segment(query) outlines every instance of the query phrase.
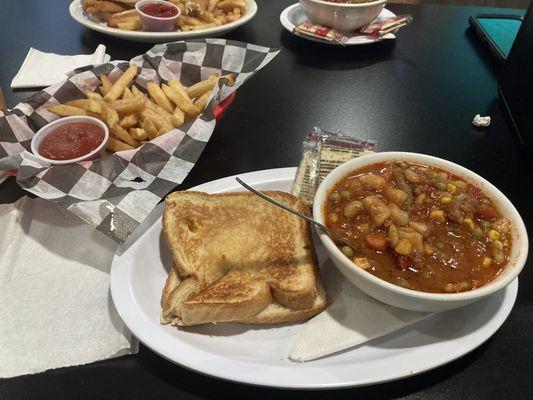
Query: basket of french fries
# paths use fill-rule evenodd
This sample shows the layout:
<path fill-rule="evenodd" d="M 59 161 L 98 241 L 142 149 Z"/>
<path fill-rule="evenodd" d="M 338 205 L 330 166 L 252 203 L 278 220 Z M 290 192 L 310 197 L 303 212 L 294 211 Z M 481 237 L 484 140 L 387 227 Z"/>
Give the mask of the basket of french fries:
<path fill-rule="evenodd" d="M 62 205 L 118 242 L 123 242 L 165 195 L 181 183 L 193 167 L 214 130 L 217 120 L 233 97 L 236 89 L 277 55 L 278 50 L 221 39 L 197 39 L 191 41 L 170 43 L 153 47 L 150 51 L 127 62 L 107 63 L 76 74 L 67 80 L 43 90 L 0 116 L 0 170 L 17 170 L 17 183 L 27 191 Z M 32 136 L 51 121 L 74 116 L 89 116 L 103 122 L 109 131 L 109 138 L 99 159 L 61 165 L 48 164 L 29 150 Z"/>
<path fill-rule="evenodd" d="M 107 126 L 111 135 L 107 141 L 106 154 L 138 148 L 143 144 L 182 126 L 186 121 L 190 121 L 202 114 L 206 107 L 213 89 L 221 79 L 227 85 L 231 86 L 235 83 L 232 73 L 223 76 L 213 75 L 186 88 L 177 79 L 171 79 L 168 83 L 146 82 L 146 94 L 132 83 L 138 72 L 138 65 L 132 64 L 127 69 L 113 84 L 106 74 L 99 74 L 101 84 L 96 91 L 85 91 L 85 98 L 75 99 L 49 107 L 48 111 L 60 117 L 79 116 L 91 116 L 102 120 Z"/>

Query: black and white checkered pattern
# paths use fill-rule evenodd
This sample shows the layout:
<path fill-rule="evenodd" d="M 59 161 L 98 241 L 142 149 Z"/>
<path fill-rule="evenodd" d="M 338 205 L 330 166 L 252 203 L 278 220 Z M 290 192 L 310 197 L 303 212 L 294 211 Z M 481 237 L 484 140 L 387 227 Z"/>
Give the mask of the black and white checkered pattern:
<path fill-rule="evenodd" d="M 19 104 L 13 109 L 0 115 L 0 169 L 18 169 L 17 182 L 24 189 L 38 196 L 62 205 L 121 244 L 166 194 L 183 181 L 195 164 L 209 140 L 215 126 L 214 109 L 217 104 L 235 90 L 251 76 L 274 58 L 280 51 L 245 43 L 220 39 L 199 39 L 158 45 L 144 55 L 133 58 L 130 62 L 137 64 L 140 72 L 134 83 L 143 91 L 147 81 L 166 82 L 172 79 L 179 79 L 186 87 L 213 74 L 235 73 L 236 83 L 231 87 L 225 86 L 222 81 L 213 89 L 212 96 L 204 113 L 194 120 L 133 150 L 125 151 L 93 161 L 61 166 L 51 166 L 39 160 L 29 152 L 31 139 L 35 131 L 58 117 L 46 110 L 51 106 L 84 96 L 84 91 L 95 91 L 100 84 L 99 74 L 108 74 L 111 81 L 115 81 L 130 64 L 126 62 L 112 62 L 75 74 L 67 80 L 47 88 Z"/>

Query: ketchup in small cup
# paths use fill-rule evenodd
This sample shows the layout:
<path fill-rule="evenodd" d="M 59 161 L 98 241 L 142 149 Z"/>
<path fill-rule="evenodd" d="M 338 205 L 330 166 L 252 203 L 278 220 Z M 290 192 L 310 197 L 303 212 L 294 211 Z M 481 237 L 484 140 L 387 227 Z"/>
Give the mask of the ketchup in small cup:
<path fill-rule="evenodd" d="M 176 30 L 176 23 L 180 13 L 179 8 L 170 2 L 158 0 L 143 0 L 136 3 L 135 7 L 140 17 L 142 26 L 144 31 L 165 32 Z"/>
<path fill-rule="evenodd" d="M 142 12 L 149 15 L 154 17 L 165 18 L 170 18 L 176 16 L 178 13 L 177 9 L 166 4 L 158 3 L 152 3 L 141 7 Z"/>
<path fill-rule="evenodd" d="M 96 118 L 81 116 L 74 116 L 72 117 L 62 118 L 51 123 L 40 129 L 34 136 L 31 143 L 32 152 L 38 157 L 52 164 L 65 164 L 90 160 L 98 157 L 100 151 L 104 148 L 109 136 L 107 126 L 102 122 Z"/>

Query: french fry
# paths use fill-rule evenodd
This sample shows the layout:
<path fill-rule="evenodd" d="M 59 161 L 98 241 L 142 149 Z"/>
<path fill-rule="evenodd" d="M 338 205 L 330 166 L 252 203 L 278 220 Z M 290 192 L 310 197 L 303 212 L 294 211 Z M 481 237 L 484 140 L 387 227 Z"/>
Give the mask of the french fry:
<path fill-rule="evenodd" d="M 184 25 L 189 25 L 194 26 L 201 25 L 204 23 L 199 19 L 194 17 L 186 16 L 180 16 L 179 18 L 182 20 Z"/>
<path fill-rule="evenodd" d="M 169 122 L 170 123 L 171 122 L 172 114 L 167 111 L 157 104 L 152 101 L 151 99 L 147 98 L 146 101 L 146 109 L 149 110 L 151 114 L 155 114 L 159 120 L 159 118 L 161 118 Z"/>
<path fill-rule="evenodd" d="M 135 96 L 139 95 L 143 95 L 143 93 L 139 90 L 137 86 L 133 85 L 131 89 L 132 95 Z"/>
<path fill-rule="evenodd" d="M 191 98 L 196 98 L 201 96 L 205 93 L 212 90 L 218 79 L 216 76 L 212 76 L 207 79 L 199 82 L 193 85 L 186 89 L 187 94 Z"/>
<path fill-rule="evenodd" d="M 94 11 L 88 8 L 94 8 L 95 10 L 94 12 L 107 13 L 117 13 L 123 11 L 127 9 L 127 7 L 118 2 L 105 0 L 86 0 L 83 5 L 87 7 L 87 12 L 92 12 Z"/>
<path fill-rule="evenodd" d="M 65 105 L 67 105 L 83 109 L 94 113 L 101 114 L 102 110 L 102 108 L 99 102 L 95 100 L 91 99 L 75 99 L 77 100 L 72 100 L 65 103 Z"/>
<path fill-rule="evenodd" d="M 135 140 L 140 141 L 146 140 L 148 136 L 145 130 L 141 128 L 130 128 L 129 132 L 130 134 Z"/>
<path fill-rule="evenodd" d="M 101 114 L 105 123 L 107 124 L 110 129 L 114 127 L 118 124 L 119 120 L 119 118 L 118 114 L 114 108 L 108 103 L 101 101 L 102 112 Z"/>
<path fill-rule="evenodd" d="M 171 80 L 168 86 L 163 85 L 163 90 L 168 97 L 183 111 L 190 117 L 197 116 L 199 113 L 186 91 L 182 84 L 176 80 Z"/>
<path fill-rule="evenodd" d="M 113 102 L 113 108 L 120 114 L 128 114 L 136 112 L 141 111 L 145 108 L 145 103 L 146 99 L 142 96 L 135 96 L 128 99 L 123 99 Z"/>
<path fill-rule="evenodd" d="M 183 111 L 177 106 L 174 111 L 172 115 L 172 119 L 171 120 L 174 127 L 179 127 L 182 125 L 183 125 L 185 119 L 185 115 Z"/>
<path fill-rule="evenodd" d="M 149 117 L 154 124 L 157 130 L 164 129 L 167 131 L 174 128 L 171 122 L 172 117 L 156 111 L 148 109 L 142 112 L 145 117 Z"/>
<path fill-rule="evenodd" d="M 210 92 L 206 92 L 194 102 L 195 107 L 199 110 L 200 113 L 204 111 L 208 103 L 209 98 L 211 93 Z"/>
<path fill-rule="evenodd" d="M 225 84 L 226 86 L 230 86 L 230 87 L 234 85 L 235 83 L 235 78 L 234 74 L 229 74 L 221 76 L 223 77 L 220 78 L 223 79 L 226 81 Z"/>
<path fill-rule="evenodd" d="M 226 23 L 232 22 L 237 20 L 241 18 L 241 14 L 228 14 L 226 17 Z"/>
<path fill-rule="evenodd" d="M 130 23 L 136 20 L 140 22 L 140 17 L 138 13 L 135 9 L 131 9 L 126 11 L 113 14 L 107 19 L 107 25 L 110 27 L 119 28 L 121 23 Z"/>
<path fill-rule="evenodd" d="M 117 125 L 113 127 L 109 127 L 111 134 L 116 138 L 134 147 L 138 147 L 138 142 L 132 138 L 128 132 L 123 128 L 118 125 Z"/>
<path fill-rule="evenodd" d="M 194 31 L 198 30 L 202 30 L 212 28 L 217 26 L 217 23 L 215 22 L 211 22 L 213 23 L 207 23 L 191 26 L 190 30 Z"/>
<path fill-rule="evenodd" d="M 102 93 L 104 96 L 110 91 L 112 87 L 112 83 L 111 82 L 106 75 L 102 74 L 100 76 L 100 80 L 102 85 L 103 91 L 105 93 Z"/>
<path fill-rule="evenodd" d="M 208 6 L 207 7 L 207 11 L 211 13 L 215 10 L 216 7 L 219 0 L 209 0 Z"/>
<path fill-rule="evenodd" d="M 86 93 L 85 91 L 85 96 L 89 99 L 101 100 L 103 99 L 101 95 L 95 92 L 93 92 L 87 91 Z"/>
<path fill-rule="evenodd" d="M 148 117 L 145 117 L 141 124 L 142 127 L 150 139 L 154 139 L 157 135 L 157 129 L 155 125 L 151 119 L 147 116 Z"/>
<path fill-rule="evenodd" d="M 222 0 L 217 4 L 217 8 L 221 9 L 227 12 L 233 11 L 234 8 L 237 8 L 241 10 L 245 10 L 246 8 L 246 2 L 243 0 Z"/>
<path fill-rule="evenodd" d="M 165 134 L 169 132 L 172 129 L 163 128 L 162 126 L 162 128 L 158 130 L 157 135 L 160 136 Z"/>
<path fill-rule="evenodd" d="M 129 87 L 125 87 L 122 97 L 123 99 L 132 98 L 133 96 L 133 94 Z"/>
<path fill-rule="evenodd" d="M 107 149 L 111 150 L 112 152 L 116 152 L 135 149 L 133 148 L 136 148 L 132 146 L 119 140 L 118 140 L 111 137 L 108 139 L 107 145 Z"/>
<path fill-rule="evenodd" d="M 117 23 L 118 28 L 120 29 L 132 31 L 137 31 L 141 29 L 141 23 L 140 19 L 136 19 L 134 20 L 125 22 L 121 22 Z"/>
<path fill-rule="evenodd" d="M 134 126 L 138 123 L 138 119 L 136 115 L 134 114 L 127 114 L 119 121 L 119 125 L 124 128 L 126 129 Z"/>
<path fill-rule="evenodd" d="M 118 99 L 122 94 L 124 90 L 135 77 L 137 73 L 137 66 L 133 63 L 117 80 L 113 85 L 109 91 L 104 97 L 105 100 L 110 101 L 114 101 Z"/>
<path fill-rule="evenodd" d="M 48 112 L 49 111 L 59 116 L 63 117 L 80 115 L 87 116 L 88 114 L 86 110 L 76 107 L 68 105 L 63 104 L 59 104 L 48 108 Z"/>
<path fill-rule="evenodd" d="M 153 82 L 149 82 L 147 85 L 148 92 L 153 100 L 169 113 L 172 113 L 174 108 L 167 97 L 164 92 L 159 85 Z"/>
<path fill-rule="evenodd" d="M 215 22 L 213 13 L 208 11 L 205 11 L 200 13 L 200 17 L 206 22 L 210 23 Z"/>

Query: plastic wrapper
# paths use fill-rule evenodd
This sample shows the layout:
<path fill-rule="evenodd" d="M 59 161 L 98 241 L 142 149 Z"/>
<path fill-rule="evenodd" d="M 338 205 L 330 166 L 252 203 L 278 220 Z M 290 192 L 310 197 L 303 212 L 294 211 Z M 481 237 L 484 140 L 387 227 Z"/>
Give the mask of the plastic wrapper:
<path fill-rule="evenodd" d="M 302 155 L 293 185 L 292 189 L 292 193 L 307 200 L 310 205 L 312 204 L 316 190 L 323 179 L 334 169 L 338 166 L 350 160 L 373 152 L 375 147 L 375 143 L 370 141 L 359 139 L 347 134 L 341 133 L 333 133 L 324 131 L 319 128 L 315 128 L 313 132 L 303 141 L 302 150 Z"/>
<path fill-rule="evenodd" d="M 308 21 L 301 23 L 294 28 L 294 33 L 300 36 L 316 38 L 329 42 L 336 43 L 345 46 L 351 38 L 358 37 L 374 39 L 379 39 L 383 38 L 388 34 L 393 33 L 412 22 L 413 18 L 409 15 L 401 15 L 392 17 L 380 18 L 374 21 L 370 24 L 352 33 L 341 33 L 332 28 L 324 26 L 316 25 Z"/>

